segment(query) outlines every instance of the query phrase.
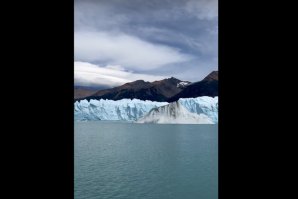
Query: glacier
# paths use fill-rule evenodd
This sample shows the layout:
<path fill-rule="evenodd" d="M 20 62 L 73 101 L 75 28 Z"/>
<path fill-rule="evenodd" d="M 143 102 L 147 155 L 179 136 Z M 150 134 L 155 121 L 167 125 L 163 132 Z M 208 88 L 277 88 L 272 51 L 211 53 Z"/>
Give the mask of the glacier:
<path fill-rule="evenodd" d="M 167 102 L 156 102 L 148 100 L 145 101 L 137 99 L 124 99 L 115 101 L 113 100 L 106 100 L 102 99 L 98 100 L 92 100 L 92 98 L 89 102 L 86 100 L 76 101 L 74 105 L 74 114 L 75 120 L 85 121 L 88 120 L 117 120 L 134 121 L 141 117 L 147 113 L 153 108 L 159 107 L 168 104 Z"/>
<path fill-rule="evenodd" d="M 157 102 L 148 100 L 130 99 L 124 99 L 115 101 L 113 100 L 106 100 L 102 99 L 98 100 L 91 100 L 90 101 L 84 100 L 74 102 L 74 120 L 78 121 L 99 120 L 114 120 L 135 121 L 142 117 L 154 108 L 156 108 L 170 104 L 167 102 Z M 194 113 L 199 115 L 203 114 L 207 116 L 211 119 L 213 123 L 218 123 L 218 97 L 205 97 L 187 98 L 181 98 L 177 101 L 186 108 L 189 112 Z"/>
<path fill-rule="evenodd" d="M 150 123 L 169 124 L 214 124 L 214 123 L 211 118 L 210 118 L 206 115 L 202 113 L 198 114 L 189 112 L 179 101 L 176 101 L 164 106 L 158 107 L 159 108 L 154 108 L 148 113 L 144 116 L 140 118 L 135 122 L 138 123 Z"/>
<path fill-rule="evenodd" d="M 218 123 L 218 97 L 214 97 L 202 96 L 204 97 L 188 98 L 180 98 L 178 101 L 179 103 L 185 107 L 188 111 L 192 113 L 201 114 L 201 113 L 206 115 L 210 118 L 211 118 L 214 123 Z"/>

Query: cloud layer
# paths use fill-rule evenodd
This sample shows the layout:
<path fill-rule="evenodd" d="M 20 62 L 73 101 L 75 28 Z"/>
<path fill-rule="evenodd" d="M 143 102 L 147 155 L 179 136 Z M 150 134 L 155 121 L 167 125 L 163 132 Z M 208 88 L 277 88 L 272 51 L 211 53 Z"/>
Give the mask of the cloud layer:
<path fill-rule="evenodd" d="M 83 86 L 92 86 L 111 87 L 118 86 L 123 84 L 129 82 L 137 80 L 152 81 L 168 78 L 167 76 L 160 76 L 150 75 L 138 73 L 134 73 L 130 71 L 124 71 L 121 66 L 115 66 L 111 65 L 105 66 L 100 66 L 96 65 L 86 62 L 74 62 L 74 76 L 76 84 Z"/>
<path fill-rule="evenodd" d="M 152 0 L 148 1 L 140 0 L 75 0 L 75 61 L 78 63 L 88 63 L 97 67 L 96 74 L 86 73 L 76 76 L 76 84 L 104 84 L 112 86 L 120 82 L 129 81 L 133 81 L 137 77 L 151 78 L 156 77 L 169 77 L 173 76 L 182 80 L 199 81 L 210 72 L 218 69 L 218 0 Z M 107 75 L 104 69 L 114 70 L 118 72 Z M 86 70 L 91 70 L 90 65 L 84 66 L 80 67 L 87 67 Z M 99 74 L 103 75 L 99 78 Z"/>
<path fill-rule="evenodd" d="M 123 65 L 129 68 L 137 69 L 142 70 L 148 70 L 171 64 L 188 61 L 192 59 L 192 56 L 181 53 L 177 49 L 163 45 L 157 44 L 153 44 L 142 40 L 136 37 L 131 36 L 124 34 L 110 34 L 103 32 L 75 32 L 75 60 L 81 60 L 91 62 L 103 62 L 115 65 Z"/>
<path fill-rule="evenodd" d="M 191 0 L 186 3 L 186 10 L 197 17 L 202 20 L 206 19 L 209 20 L 217 19 L 218 15 L 218 0 Z"/>

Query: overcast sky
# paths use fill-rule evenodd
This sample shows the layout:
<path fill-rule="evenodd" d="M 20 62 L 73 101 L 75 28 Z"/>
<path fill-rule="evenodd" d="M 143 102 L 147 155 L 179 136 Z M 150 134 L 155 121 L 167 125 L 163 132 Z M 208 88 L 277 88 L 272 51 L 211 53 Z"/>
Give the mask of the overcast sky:
<path fill-rule="evenodd" d="M 114 87 L 128 82 L 140 79 L 147 81 L 152 81 L 170 77 L 175 77 L 182 80 L 187 80 L 193 82 L 200 80 L 213 70 L 217 70 L 218 66 L 218 0 L 99 0 L 75 0 L 75 85 Z"/>

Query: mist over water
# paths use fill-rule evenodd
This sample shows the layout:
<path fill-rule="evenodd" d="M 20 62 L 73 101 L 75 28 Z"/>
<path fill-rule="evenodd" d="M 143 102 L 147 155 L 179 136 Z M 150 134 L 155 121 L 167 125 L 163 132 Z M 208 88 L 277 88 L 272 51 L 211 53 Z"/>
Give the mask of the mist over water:
<path fill-rule="evenodd" d="M 75 199 L 108 199 L 106 198 L 136 199 L 218 199 L 218 125 L 212 125 L 150 124 L 139 124 L 120 122 L 111 122 L 90 121 L 86 122 L 75 122 Z"/>

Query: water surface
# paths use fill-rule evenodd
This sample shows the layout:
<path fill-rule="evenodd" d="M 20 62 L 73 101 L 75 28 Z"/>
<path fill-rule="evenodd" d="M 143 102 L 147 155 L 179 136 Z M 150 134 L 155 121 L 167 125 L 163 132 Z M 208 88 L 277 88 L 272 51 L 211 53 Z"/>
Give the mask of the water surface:
<path fill-rule="evenodd" d="M 117 199 L 213 199 L 218 199 L 218 125 L 195 125 L 139 124 L 116 122 L 109 122 L 91 121 L 89 122 L 75 122 L 75 199 L 106 199 L 110 198 Z"/>

